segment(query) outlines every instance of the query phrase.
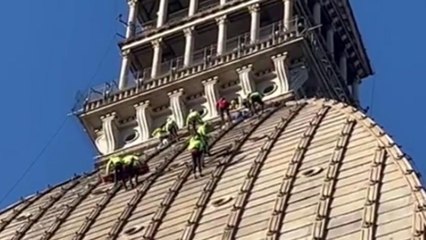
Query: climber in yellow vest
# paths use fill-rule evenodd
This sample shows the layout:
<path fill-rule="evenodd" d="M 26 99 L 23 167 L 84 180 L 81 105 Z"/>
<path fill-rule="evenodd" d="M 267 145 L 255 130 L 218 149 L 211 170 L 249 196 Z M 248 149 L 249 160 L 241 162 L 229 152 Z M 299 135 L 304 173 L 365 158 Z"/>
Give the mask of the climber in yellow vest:
<path fill-rule="evenodd" d="M 125 169 L 123 158 L 115 155 L 111 157 L 110 158 L 106 166 L 106 175 L 112 174 L 111 173 L 111 169 L 115 170 L 114 171 L 114 184 L 117 185 L 120 180 L 125 187 L 126 185 Z"/>
<path fill-rule="evenodd" d="M 248 102 L 253 115 L 256 114 L 257 114 L 257 105 L 259 105 L 261 109 L 261 113 L 263 113 L 264 107 L 263 96 L 264 95 L 258 92 L 251 92 L 253 93 L 249 93 L 247 97 Z"/>
<path fill-rule="evenodd" d="M 159 149 L 163 148 L 163 147 L 168 145 L 167 136 L 167 131 L 162 127 L 158 127 L 153 131 L 152 136 L 158 139 L 159 139 L 159 145 L 156 147 Z"/>
<path fill-rule="evenodd" d="M 190 112 L 187 117 L 186 122 L 187 128 L 188 126 L 188 131 L 192 130 L 191 129 L 191 127 L 193 131 L 196 132 L 197 128 L 196 125 L 198 124 L 202 124 L 203 122 L 203 121 L 199 112 L 193 109 L 191 109 Z"/>
<path fill-rule="evenodd" d="M 122 158 L 123 160 L 124 167 L 124 171 L 126 175 L 126 180 L 129 180 L 131 188 L 132 188 L 137 185 L 138 185 L 138 173 L 139 158 L 137 155 L 133 154 L 128 154 Z M 133 184 L 133 179 L 134 177 L 135 184 Z"/>
<path fill-rule="evenodd" d="M 166 120 L 165 128 L 168 134 L 169 134 L 169 138 L 172 142 L 176 140 L 178 141 L 179 140 L 178 133 L 178 126 L 176 122 L 172 117 L 168 117 L 167 122 Z"/>
<path fill-rule="evenodd" d="M 208 144 L 209 134 L 211 129 L 211 125 L 209 123 L 205 122 L 198 127 L 197 132 L 198 136 L 199 136 L 201 141 L 202 141 L 204 148 L 203 147 L 203 152 L 209 156 L 210 156 L 209 147 L 208 149 Z"/>
<path fill-rule="evenodd" d="M 196 136 L 193 136 L 189 139 L 188 150 L 191 154 L 192 162 L 192 167 L 195 179 L 196 177 L 197 179 L 196 170 L 198 169 L 200 177 L 202 177 L 202 157 L 203 147 L 204 149 L 203 143 L 198 135 L 194 135 Z"/>

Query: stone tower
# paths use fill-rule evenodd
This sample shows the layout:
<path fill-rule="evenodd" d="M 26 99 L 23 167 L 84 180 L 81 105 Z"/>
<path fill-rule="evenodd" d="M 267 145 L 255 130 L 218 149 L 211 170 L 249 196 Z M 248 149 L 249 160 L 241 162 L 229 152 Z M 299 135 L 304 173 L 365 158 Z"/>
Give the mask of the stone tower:
<path fill-rule="evenodd" d="M 236 239 L 252 240 L 359 239 L 425 239 L 426 194 L 411 160 L 378 124 L 364 114 L 360 106 L 359 87 L 363 79 L 373 73 L 348 0 L 128 0 L 129 11 L 125 39 L 119 43 L 122 59 L 119 80 L 91 88 L 79 101 L 75 112 L 98 152 L 94 170 L 27 197 L 0 212 L 0 239 L 70 239 L 74 240 L 91 239 L 197 240 Z M 214 123 L 219 121 L 215 103 L 221 97 L 238 102 L 254 91 L 263 93 L 268 106 L 263 116 L 235 122 L 227 127 L 213 130 L 209 144 L 214 156 L 207 157 L 204 177 L 193 179 L 190 158 L 184 141 L 160 150 L 155 149 L 158 140 L 151 138 L 152 130 L 162 125 L 168 117 L 174 118 L 179 126 L 181 136 L 186 137 L 185 118 L 191 108 L 200 112 L 204 120 Z M 149 172 L 140 177 L 141 183 L 133 190 L 125 190 L 122 185 L 104 184 L 99 176 L 107 159 L 112 155 L 142 151 L 146 154 L 141 160 L 149 167 Z"/>

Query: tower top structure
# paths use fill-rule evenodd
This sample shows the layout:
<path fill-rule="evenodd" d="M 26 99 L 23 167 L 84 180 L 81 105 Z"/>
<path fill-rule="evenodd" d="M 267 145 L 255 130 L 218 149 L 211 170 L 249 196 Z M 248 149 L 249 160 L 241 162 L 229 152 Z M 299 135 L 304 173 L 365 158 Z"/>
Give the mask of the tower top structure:
<path fill-rule="evenodd" d="M 161 240 L 264 239 L 272 240 L 329 239 L 351 239 L 371 240 L 394 239 L 425 239 L 426 193 L 410 159 L 383 129 L 360 109 L 358 95 L 359 83 L 372 72 L 348 2 L 343 0 L 215 0 L 149 0 L 143 1 L 129 0 L 129 15 L 126 38 L 120 45 L 123 55 L 119 82 L 106 84 L 89 92 L 77 114 L 100 154 L 96 159 L 96 169 L 91 173 L 80 175 L 28 197 L 0 212 L 0 239 L 84 240 L 101 239 Z M 204 175 L 196 179 L 191 176 L 190 153 L 186 152 L 186 143 L 179 142 L 161 149 L 154 149 L 157 140 L 150 138 L 151 131 L 165 122 L 166 118 L 173 117 L 181 129 L 179 134 L 185 138 L 184 119 L 190 109 L 200 111 L 202 117 L 214 126 L 217 119 L 216 100 L 223 97 L 239 101 L 253 91 L 263 92 L 268 106 L 260 116 L 236 121 L 222 128 L 213 130 L 208 141 L 213 156 L 205 158 Z M 140 177 L 141 183 L 133 190 L 124 190 L 122 184 L 103 183 L 97 174 L 109 155 L 144 151 L 141 164 L 147 172 Z M 237 107 L 232 114 L 242 110 Z"/>
<path fill-rule="evenodd" d="M 173 116 L 182 128 L 187 110 L 193 108 L 203 113 L 204 120 L 213 120 L 219 118 L 214 103 L 221 96 L 239 101 L 253 91 L 264 92 L 268 101 L 291 95 L 299 98 L 314 97 L 327 97 L 359 106 L 359 86 L 362 80 L 373 73 L 348 1 L 283 0 L 277 1 L 252 0 L 248 1 L 238 0 L 127 0 L 129 8 L 125 39 L 119 43 L 122 55 L 122 62 L 119 80 L 91 88 L 81 99 L 77 108 L 77 114 L 88 134 L 95 144 L 101 156 L 107 156 L 118 151 L 133 149 L 153 141 L 150 136 L 151 131 L 160 125 L 169 116 Z"/>

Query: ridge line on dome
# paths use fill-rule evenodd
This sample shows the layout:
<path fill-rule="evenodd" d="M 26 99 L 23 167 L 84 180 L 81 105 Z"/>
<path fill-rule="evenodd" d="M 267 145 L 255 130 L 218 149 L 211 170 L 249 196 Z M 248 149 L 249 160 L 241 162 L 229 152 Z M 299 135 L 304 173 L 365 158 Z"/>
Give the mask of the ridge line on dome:
<path fill-rule="evenodd" d="M 298 144 L 298 145 L 290 161 L 286 172 L 284 176 L 276 197 L 274 205 L 274 209 L 271 214 L 268 224 L 268 229 L 266 235 L 266 240 L 273 240 L 279 238 L 281 226 L 285 216 L 285 211 L 287 207 L 290 194 L 300 166 L 308 147 L 314 136 L 320 124 L 328 111 L 329 111 L 330 107 L 322 103 L 322 106 L 310 122 Z"/>
<path fill-rule="evenodd" d="M 122 183 L 117 184 L 119 185 L 114 185 L 112 188 L 108 189 L 107 193 L 103 196 L 100 202 L 96 203 L 96 205 L 85 219 L 83 223 L 75 233 L 74 238 L 73 236 L 72 240 L 79 240 L 83 239 L 88 231 L 102 211 L 108 204 L 116 194 L 122 187 Z"/>
<path fill-rule="evenodd" d="M 53 236 L 56 232 L 72 213 L 92 192 L 102 181 L 99 179 L 94 183 L 88 183 L 88 186 L 85 191 L 81 193 L 77 193 L 77 197 L 72 200 L 70 204 L 67 204 L 65 208 L 59 215 L 55 217 L 55 220 L 43 234 L 40 240 L 48 240 L 53 237 Z"/>
<path fill-rule="evenodd" d="M 191 165 L 187 163 L 182 171 L 178 175 L 177 179 L 171 186 L 168 191 L 162 199 L 160 205 L 155 212 L 145 231 L 143 235 L 143 239 L 154 239 L 158 229 L 163 221 L 163 220 L 171 206 L 176 197 L 179 193 L 179 191 L 183 186 L 188 179 L 191 173 Z M 240 121 L 227 128 L 223 131 L 220 131 L 219 135 L 213 139 L 209 145 L 209 149 L 216 145 L 223 137 L 242 121 Z"/>
<path fill-rule="evenodd" d="M 196 228 L 197 228 L 202 217 L 202 215 L 208 204 L 210 199 L 213 194 L 216 187 L 221 178 L 230 162 L 238 152 L 238 148 L 239 150 L 249 138 L 250 135 L 264 122 L 269 118 L 276 112 L 286 106 L 283 102 L 276 102 L 280 105 L 274 107 L 272 111 L 269 112 L 264 116 L 256 122 L 252 124 L 253 127 L 247 132 L 243 132 L 242 136 L 236 139 L 234 148 L 230 151 L 231 153 L 228 157 L 222 158 L 220 162 L 213 171 L 209 180 L 204 186 L 202 191 L 190 216 L 179 240 L 192 240 L 194 237 Z"/>
<path fill-rule="evenodd" d="M 80 227 L 73 238 L 73 240 L 79 240 L 83 239 L 85 235 L 90 229 L 90 228 L 94 223 L 97 218 L 108 204 L 114 197 L 118 193 L 122 186 L 121 182 L 119 185 L 115 186 L 109 190 L 99 203 L 97 203 L 95 208 L 89 214 L 89 215 L 84 222 Z M 177 149 L 170 148 L 171 157 L 165 157 L 165 167 L 167 167 L 175 157 L 179 155 L 184 150 L 186 145 L 184 144 L 181 148 Z M 151 177 L 156 177 L 163 171 L 162 166 L 158 166 L 153 174 L 143 180 L 143 182 L 148 181 Z M 149 162 L 156 157 L 156 156 L 165 149 L 159 149 L 159 150 L 148 156 L 144 162 L 145 163 Z M 136 191 L 138 193 L 140 189 Z M 143 184 L 142 189 L 144 185 Z"/>
<path fill-rule="evenodd" d="M 32 216 L 30 217 L 29 221 L 19 228 L 14 235 L 11 240 L 19 240 L 23 238 L 25 234 L 53 205 L 57 202 L 70 190 L 77 186 L 81 181 L 82 177 L 80 177 L 71 182 L 71 186 L 65 187 L 61 187 L 61 191 L 54 196 L 50 196 L 48 201 L 38 208 L 38 212 Z"/>
<path fill-rule="evenodd" d="M 424 221 L 426 221 L 426 193 L 417 174 L 406 155 L 397 145 L 389 135 L 373 120 L 364 113 L 358 109 L 345 103 L 339 103 L 338 105 L 336 100 L 332 100 L 331 107 L 332 107 L 348 115 L 353 116 L 371 133 L 373 137 L 375 137 L 379 144 L 384 147 L 389 155 L 392 156 L 391 160 L 395 162 L 400 172 L 409 186 L 413 197 L 415 198 L 420 212 Z M 331 103 L 327 103 L 328 105 Z"/>
<path fill-rule="evenodd" d="M 422 209 L 419 205 L 417 203 L 413 210 L 413 221 L 412 219 L 413 224 L 412 229 L 412 239 L 415 240 L 424 240 L 426 237 L 425 231 L 426 225 L 425 227 L 425 222 L 422 215 Z"/>
<path fill-rule="evenodd" d="M 29 198 L 24 199 L 20 202 L 16 204 L 12 204 L 12 205 L 4 209 L 0 212 L 0 214 L 3 214 L 10 210 L 11 211 L 13 211 L 13 213 L 5 219 L 1 219 L 0 222 L 0 232 L 1 232 L 17 217 L 29 207 L 38 200 L 42 197 L 50 193 L 55 189 L 59 187 L 63 186 L 75 180 L 78 175 L 75 176 L 63 182 L 53 186 L 49 186 L 48 188 L 41 192 L 37 191 L 35 195 L 34 195 Z M 20 206 L 21 203 L 24 206 Z M 15 209 L 19 207 L 21 208 L 17 209 Z"/>
<path fill-rule="evenodd" d="M 341 130 L 340 131 L 339 136 L 337 140 L 325 174 L 325 176 L 320 192 L 320 196 L 316 210 L 315 217 L 313 221 L 312 226 L 313 230 L 311 235 L 312 239 L 326 239 L 326 228 L 329 220 L 329 216 L 331 207 L 331 203 L 333 199 L 333 195 L 335 191 L 337 178 L 340 172 L 339 170 L 342 164 L 342 160 L 343 160 L 346 153 L 350 138 L 352 137 L 353 130 L 356 122 L 352 117 L 348 117 Z"/>
<path fill-rule="evenodd" d="M 377 220 L 377 211 L 379 203 L 378 200 L 380 192 L 383 182 L 383 173 L 385 168 L 387 157 L 386 151 L 384 147 L 378 146 L 375 151 L 371 164 L 369 176 L 369 183 L 367 189 L 366 195 L 366 199 L 363 210 L 361 234 L 360 239 L 363 240 L 370 240 L 374 239 L 375 232 L 377 228 L 376 222 Z"/>
<path fill-rule="evenodd" d="M 155 181 L 161 174 L 154 174 L 149 177 L 144 181 L 142 186 L 136 192 L 136 193 L 129 202 L 126 207 L 121 213 L 119 217 L 110 230 L 108 234 L 107 239 L 116 239 L 124 227 L 128 218 L 129 218 L 136 207 L 143 198 L 152 185 Z M 164 163 L 158 167 L 158 173 L 162 173 L 170 164 L 176 158 L 184 151 L 187 145 L 185 143 L 180 150 L 175 151 L 174 155 L 168 159 L 166 159 Z M 231 126 L 222 131 L 220 131 L 216 139 L 211 143 L 213 144 L 221 138 L 227 133 L 240 123 L 239 121 Z"/>
<path fill-rule="evenodd" d="M 264 143 L 256 157 L 255 157 L 249 170 L 245 180 L 241 186 L 238 195 L 235 200 L 231 211 L 228 215 L 227 225 L 223 231 L 222 240 L 230 240 L 234 239 L 236 234 L 248 200 L 250 196 L 252 190 L 260 172 L 263 165 L 280 136 L 290 123 L 307 104 L 303 104 L 296 107 L 289 109 L 289 116 L 281 118 L 281 120 L 268 135 L 267 139 Z"/>

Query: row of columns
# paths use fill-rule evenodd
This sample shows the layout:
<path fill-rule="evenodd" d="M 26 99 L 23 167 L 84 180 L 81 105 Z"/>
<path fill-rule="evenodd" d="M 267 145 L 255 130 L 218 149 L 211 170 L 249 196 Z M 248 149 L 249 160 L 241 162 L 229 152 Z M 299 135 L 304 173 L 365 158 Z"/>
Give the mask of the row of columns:
<path fill-rule="evenodd" d="M 218 55 L 224 54 L 226 50 L 226 46 L 228 25 L 227 16 L 226 15 L 216 18 L 218 27 L 217 46 L 216 50 Z M 259 4 L 254 4 L 248 7 L 251 16 L 250 37 L 250 42 L 253 43 L 257 42 L 259 38 L 260 20 L 260 11 Z M 188 66 L 192 64 L 194 48 L 194 26 L 183 30 L 185 39 L 184 62 L 184 66 Z M 153 50 L 153 54 L 151 74 L 151 78 L 155 78 L 158 77 L 160 65 L 162 61 L 162 51 L 161 47 L 162 39 L 157 39 L 151 42 Z M 126 37 L 130 37 L 134 35 L 134 29 L 137 19 L 137 4 L 140 0 L 128 0 L 130 11 L 129 9 L 128 29 L 127 27 Z M 122 52 L 122 64 L 119 82 L 119 89 L 125 89 L 128 83 L 129 61 L 129 52 Z M 293 5 L 292 0 L 283 0 L 284 6 L 284 24 L 285 28 L 290 28 L 290 24 L 293 13 Z M 166 19 L 168 0 L 160 0 L 160 4 L 158 12 L 157 27 L 161 27 L 165 23 Z M 191 0 L 189 6 L 189 15 L 194 15 L 198 4 L 197 0 Z M 221 4 L 225 4 L 226 0 L 221 0 Z"/>
<path fill-rule="evenodd" d="M 286 52 L 271 57 L 277 76 L 278 89 L 281 91 L 277 94 L 282 94 L 290 91 L 289 84 L 288 55 Z M 141 135 L 141 139 L 144 141 L 149 139 L 153 120 L 150 113 L 150 101 L 144 101 L 134 105 L 139 131 Z M 218 113 L 216 109 L 216 103 L 220 97 L 219 90 L 219 78 L 216 76 L 202 81 L 204 88 L 204 94 L 207 102 L 206 106 L 209 118 L 214 118 L 218 116 Z M 187 112 L 186 106 L 184 100 L 184 90 L 181 88 L 168 93 L 170 104 L 170 109 L 173 117 L 181 129 L 185 126 L 185 119 Z M 118 145 L 118 133 L 116 125 L 116 113 L 111 113 L 101 117 L 104 136 L 107 143 L 106 148 L 106 152 L 109 153 L 117 149 Z M 253 69 L 253 65 L 250 64 L 236 69 L 236 71 L 239 77 L 242 97 L 246 97 L 251 92 L 256 91 L 256 85 L 254 81 Z"/>

